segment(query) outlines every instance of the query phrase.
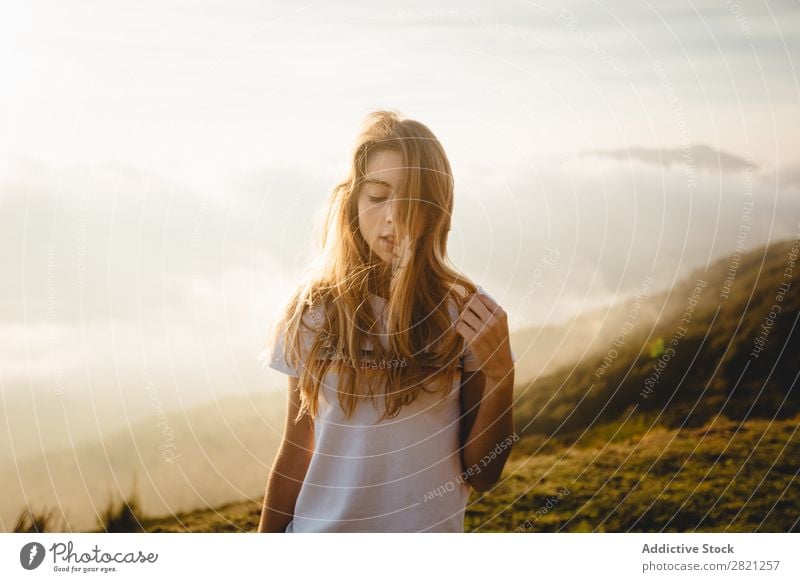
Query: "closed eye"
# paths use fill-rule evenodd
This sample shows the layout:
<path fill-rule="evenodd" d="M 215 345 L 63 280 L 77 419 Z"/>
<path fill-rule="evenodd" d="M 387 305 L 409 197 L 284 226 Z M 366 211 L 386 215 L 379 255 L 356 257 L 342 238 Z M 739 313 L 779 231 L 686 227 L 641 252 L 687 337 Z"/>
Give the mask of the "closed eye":
<path fill-rule="evenodd" d="M 377 197 L 370 195 L 368 197 L 370 201 L 375 202 L 379 202 L 383 201 L 387 199 L 387 197 Z"/>

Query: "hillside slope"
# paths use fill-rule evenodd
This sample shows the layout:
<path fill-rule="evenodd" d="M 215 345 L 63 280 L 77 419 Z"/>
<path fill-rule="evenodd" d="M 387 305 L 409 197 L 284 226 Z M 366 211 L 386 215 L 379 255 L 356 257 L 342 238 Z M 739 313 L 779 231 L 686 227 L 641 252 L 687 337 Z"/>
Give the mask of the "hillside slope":
<path fill-rule="evenodd" d="M 797 279 L 800 268 L 793 267 L 794 282 L 784 277 L 792 250 L 798 248 L 790 241 L 784 241 L 743 254 L 729 295 L 724 299 L 722 292 L 732 259 L 727 258 L 714 263 L 708 271 L 697 270 L 670 291 L 647 299 L 647 311 L 660 310 L 677 315 L 662 317 L 653 324 L 636 323 L 618 342 L 607 345 L 607 349 L 518 388 L 515 415 L 517 429 L 524 434 L 564 435 L 581 431 L 592 425 L 622 419 L 633 413 L 655 411 L 661 414 L 658 422 L 670 427 L 701 425 L 720 412 L 732 418 L 787 418 L 800 410 L 800 398 L 795 387 L 800 367 L 800 325 L 800 286 Z M 763 349 L 752 356 L 757 345 Z"/>
<path fill-rule="evenodd" d="M 800 451 L 800 416 L 780 421 L 755 420 L 739 423 L 722 417 L 702 428 L 675 430 L 660 427 L 649 432 L 642 428 L 627 433 L 621 441 L 608 444 L 607 435 L 600 431 L 571 449 L 549 439 L 543 448 L 535 436 L 524 438 L 515 445 L 501 480 L 494 489 L 482 495 L 472 492 L 465 520 L 466 532 L 647 531 L 712 531 L 777 532 L 800 531 L 800 484 L 798 478 Z M 153 532 L 257 532 L 263 498 L 259 498 L 209 509 L 144 520 L 145 530 Z"/>

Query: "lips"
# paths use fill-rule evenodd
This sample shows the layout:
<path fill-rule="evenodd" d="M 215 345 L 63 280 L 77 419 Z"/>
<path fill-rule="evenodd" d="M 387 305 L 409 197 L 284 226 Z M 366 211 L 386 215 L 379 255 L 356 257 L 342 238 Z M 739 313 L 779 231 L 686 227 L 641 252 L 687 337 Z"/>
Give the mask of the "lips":
<path fill-rule="evenodd" d="M 395 245 L 395 239 L 394 235 L 383 235 L 379 237 L 381 238 L 380 239 L 391 245 Z"/>

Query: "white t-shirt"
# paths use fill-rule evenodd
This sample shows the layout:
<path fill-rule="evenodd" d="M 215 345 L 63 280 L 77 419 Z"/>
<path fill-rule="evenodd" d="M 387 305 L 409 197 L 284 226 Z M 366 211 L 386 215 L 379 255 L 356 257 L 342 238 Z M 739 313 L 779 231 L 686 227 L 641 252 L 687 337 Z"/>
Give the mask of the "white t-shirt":
<path fill-rule="evenodd" d="M 470 488 L 462 476 L 463 469 L 460 457 L 460 369 L 446 398 L 440 392 L 430 393 L 421 390 L 413 404 L 402 407 L 396 417 L 378 421 L 386 403 L 382 396 L 372 401 L 360 400 L 351 418 L 345 417 L 336 393 L 337 373 L 329 372 L 322 383 L 314 427 L 315 448 L 296 502 L 294 515 L 285 532 L 463 532 L 464 515 Z M 279 339 L 272 348 L 268 366 L 292 376 L 299 376 L 299 371 L 286 363 L 283 339 Z M 383 345 L 387 346 L 385 299 L 371 294 L 370 301 L 380 327 L 378 336 Z M 476 359 L 465 347 L 459 367 L 465 371 L 477 370 Z M 319 315 L 308 311 L 305 317 L 309 325 L 320 321 Z M 302 347 L 308 349 L 314 333 L 303 335 Z M 456 306 L 450 303 L 450 313 L 454 322 L 458 315 Z M 478 286 L 478 293 L 488 294 Z"/>

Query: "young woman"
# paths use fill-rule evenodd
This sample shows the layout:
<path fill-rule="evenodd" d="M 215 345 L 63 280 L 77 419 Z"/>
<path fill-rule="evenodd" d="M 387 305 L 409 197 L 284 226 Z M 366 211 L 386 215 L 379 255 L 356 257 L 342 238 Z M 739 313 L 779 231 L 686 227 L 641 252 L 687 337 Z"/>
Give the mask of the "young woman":
<path fill-rule="evenodd" d="M 514 362 L 505 313 L 487 293 L 448 265 L 446 247 L 453 208 L 453 182 L 449 162 L 440 142 L 425 125 L 385 110 L 368 114 L 356 141 L 349 177 L 335 188 L 328 202 L 317 261 L 291 298 L 264 354 L 270 367 L 288 374 L 288 412 L 283 440 L 269 476 L 259 532 L 463 532 L 463 520 L 470 487 L 482 492 L 498 480 L 515 438 L 512 413 Z"/>

